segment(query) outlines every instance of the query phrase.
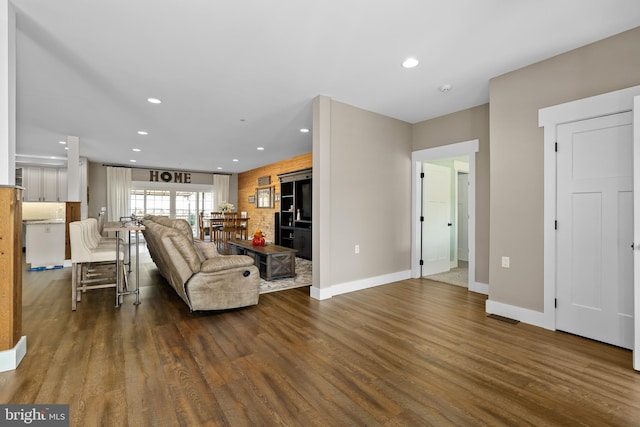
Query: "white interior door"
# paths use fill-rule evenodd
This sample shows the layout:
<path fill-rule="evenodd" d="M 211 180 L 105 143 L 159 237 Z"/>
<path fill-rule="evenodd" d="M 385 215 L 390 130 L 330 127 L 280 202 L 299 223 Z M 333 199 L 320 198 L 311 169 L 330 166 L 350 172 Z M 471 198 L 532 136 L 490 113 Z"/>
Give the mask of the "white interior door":
<path fill-rule="evenodd" d="M 423 214 L 424 218 L 423 233 L 423 258 L 424 262 L 423 271 L 424 276 L 439 273 L 450 270 L 451 216 L 451 168 L 428 163 L 423 163 L 424 176 L 423 183 Z"/>
<path fill-rule="evenodd" d="M 632 113 L 628 112 L 565 124 L 558 126 L 557 179 L 557 297 L 556 328 L 561 330 L 626 348 L 633 348 L 633 252 L 631 248 L 633 241 L 633 141 Z"/>

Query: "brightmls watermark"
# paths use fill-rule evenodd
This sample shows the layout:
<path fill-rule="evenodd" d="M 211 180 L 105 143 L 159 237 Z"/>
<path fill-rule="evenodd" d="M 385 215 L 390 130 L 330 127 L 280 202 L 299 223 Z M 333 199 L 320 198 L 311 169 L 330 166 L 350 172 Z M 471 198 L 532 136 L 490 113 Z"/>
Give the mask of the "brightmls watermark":
<path fill-rule="evenodd" d="M 0 426 L 23 426 L 28 425 L 44 427 L 69 427 L 69 404 L 52 404 L 50 405 L 0 405 Z"/>

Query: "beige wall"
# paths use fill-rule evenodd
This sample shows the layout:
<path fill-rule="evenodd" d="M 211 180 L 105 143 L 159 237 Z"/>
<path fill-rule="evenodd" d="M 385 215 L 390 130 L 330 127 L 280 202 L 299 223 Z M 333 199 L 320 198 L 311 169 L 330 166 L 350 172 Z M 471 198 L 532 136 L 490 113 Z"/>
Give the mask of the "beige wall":
<path fill-rule="evenodd" d="M 333 285 L 410 270 L 411 146 L 411 124 L 364 110 L 332 100 L 330 106 L 330 143 L 331 147 L 330 162 L 331 177 L 330 202 L 330 231 L 328 236 L 321 234 L 322 244 L 330 245 L 331 272 L 329 281 Z M 360 245 L 360 254 L 354 254 L 354 245 Z"/>
<path fill-rule="evenodd" d="M 107 182 L 106 173 L 106 167 L 100 163 L 90 162 L 88 164 L 88 216 L 91 217 L 96 218 L 100 211 L 101 207 L 106 207 L 106 180 Z"/>
<path fill-rule="evenodd" d="M 489 223 L 490 219 L 489 198 L 490 153 L 489 132 L 489 105 L 486 104 L 415 124 L 412 128 L 412 151 L 416 151 L 456 143 L 477 139 L 479 140 L 479 150 L 476 157 L 476 243 L 475 247 L 476 263 L 476 271 L 475 282 L 489 284 Z"/>
<path fill-rule="evenodd" d="M 640 84 L 640 27 L 492 79 L 490 83 L 490 121 L 491 143 L 490 204 L 491 208 L 489 273 L 490 279 L 490 300 L 538 311 L 543 311 L 543 131 L 538 126 L 538 109 Z M 511 269 L 501 268 L 501 256 L 510 256 Z"/>

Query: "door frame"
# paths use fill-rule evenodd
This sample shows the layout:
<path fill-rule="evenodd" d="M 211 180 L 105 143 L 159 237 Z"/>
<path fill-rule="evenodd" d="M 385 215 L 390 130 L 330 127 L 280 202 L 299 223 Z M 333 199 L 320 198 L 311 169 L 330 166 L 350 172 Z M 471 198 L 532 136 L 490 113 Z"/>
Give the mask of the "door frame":
<path fill-rule="evenodd" d="M 544 292 L 543 301 L 544 310 L 537 324 L 548 329 L 556 330 L 555 298 L 556 294 L 556 265 L 557 259 L 555 226 L 557 205 L 556 206 L 557 189 L 555 145 L 557 141 L 557 127 L 561 124 L 625 112 L 633 110 L 635 96 L 640 96 L 640 85 L 624 89 L 544 108 L 539 109 L 539 127 L 544 127 Z M 640 370 L 640 290 L 640 280 L 634 279 L 634 332 L 635 340 L 633 353 L 634 369 Z M 640 183 L 639 171 L 634 168 L 634 230 L 638 230 L 640 223 L 640 212 L 636 201 L 640 195 L 640 190 L 635 192 L 636 184 Z M 634 125 L 634 148 L 638 143 L 640 138 Z M 634 240 L 637 245 L 640 241 L 636 235 L 639 231 L 634 231 Z M 638 251 L 634 255 L 634 264 L 637 265 Z M 634 266 L 634 277 L 640 277 L 638 272 Z M 634 122 L 638 120 L 638 111 L 635 111 Z M 638 156 L 637 150 L 634 149 L 634 156 Z"/>
<path fill-rule="evenodd" d="M 455 185 L 455 220 L 454 224 L 455 238 L 454 259 L 452 262 L 452 268 L 458 267 L 460 259 L 459 235 L 460 235 L 459 207 L 458 207 L 460 200 L 460 175 L 462 174 L 466 175 L 467 195 L 467 206 L 468 204 L 469 170 L 468 164 L 461 165 L 459 161 L 454 161 Z M 469 248 L 468 239 L 469 232 L 468 227 L 468 213 L 467 214 L 467 259 L 468 257 L 468 252 Z"/>
<path fill-rule="evenodd" d="M 469 249 L 469 259 L 468 264 L 469 268 L 468 289 L 474 292 L 488 294 L 488 290 L 486 286 L 475 282 L 475 212 L 476 180 L 476 154 L 479 150 L 479 139 L 466 141 L 412 152 L 412 187 L 411 234 L 412 238 L 411 247 L 411 278 L 420 278 L 420 267 L 421 231 L 420 224 L 421 202 L 421 180 L 420 176 L 422 163 L 432 161 L 461 156 L 468 156 L 469 162 L 469 190 L 468 199 L 469 221 L 469 237 L 468 241 Z"/>
<path fill-rule="evenodd" d="M 460 174 L 463 173 L 467 175 L 467 204 L 468 206 L 469 180 L 469 167 L 468 163 L 463 163 L 454 159 L 453 166 L 453 172 L 455 176 L 454 181 L 455 181 L 454 192 L 455 192 L 453 206 L 454 213 L 453 214 L 454 235 L 453 240 L 454 243 L 453 248 L 454 257 L 451 263 L 451 268 L 457 268 L 459 263 L 459 244 L 458 240 L 459 236 L 459 208 L 458 208 L 460 196 L 459 195 L 459 184 Z M 468 238 L 469 233 L 468 226 L 468 219 L 467 222 L 467 250 L 469 249 Z"/>

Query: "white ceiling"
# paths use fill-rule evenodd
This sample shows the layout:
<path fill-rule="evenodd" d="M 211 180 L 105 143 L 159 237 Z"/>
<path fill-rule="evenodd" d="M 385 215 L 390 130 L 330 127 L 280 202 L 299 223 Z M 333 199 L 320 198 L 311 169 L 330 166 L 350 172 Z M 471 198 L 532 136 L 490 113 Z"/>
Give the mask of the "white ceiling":
<path fill-rule="evenodd" d="M 298 129 L 312 127 L 311 102 L 319 94 L 371 111 L 413 123 L 488 102 L 488 79 L 640 25 L 640 0 L 274 0 L 188 0 L 13 0 L 17 13 L 17 154 L 36 156 L 65 156 L 64 146 L 58 143 L 69 135 L 80 137 L 80 155 L 99 162 L 134 166 L 205 171 L 241 172 L 311 151 L 311 133 L 301 134 Z M 416 56 L 421 62 L 415 69 L 402 69 L 401 62 L 409 56 Z M 437 89 L 446 82 L 454 87 L 446 94 Z M 161 105 L 148 104 L 147 97 L 161 98 Z M 137 134 L 138 129 L 150 132 L 146 137 Z"/>

